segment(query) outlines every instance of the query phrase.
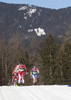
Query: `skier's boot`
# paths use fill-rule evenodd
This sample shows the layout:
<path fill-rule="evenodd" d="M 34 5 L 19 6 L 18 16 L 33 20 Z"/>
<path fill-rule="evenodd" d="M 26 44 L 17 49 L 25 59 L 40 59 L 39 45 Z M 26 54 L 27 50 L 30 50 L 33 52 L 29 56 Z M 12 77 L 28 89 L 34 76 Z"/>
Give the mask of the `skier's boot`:
<path fill-rule="evenodd" d="M 35 85 L 37 85 L 37 82 L 35 82 Z"/>

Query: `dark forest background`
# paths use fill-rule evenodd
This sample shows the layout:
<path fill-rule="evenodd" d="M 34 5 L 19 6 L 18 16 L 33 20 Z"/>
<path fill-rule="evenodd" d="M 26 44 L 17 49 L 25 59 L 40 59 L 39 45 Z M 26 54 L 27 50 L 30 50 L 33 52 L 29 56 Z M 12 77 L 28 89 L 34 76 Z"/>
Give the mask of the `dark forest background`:
<path fill-rule="evenodd" d="M 13 39 L 8 42 L 10 43 L 6 45 L 4 40 L 2 39 L 0 39 L 0 85 L 11 85 L 12 83 L 12 72 L 14 68 L 17 64 L 19 64 L 20 61 L 24 61 L 23 62 L 26 66 L 28 70 L 29 74 L 25 76 L 25 85 L 30 85 L 32 84 L 32 80 L 30 78 L 30 71 L 34 64 L 35 65 L 39 68 L 40 73 L 38 77 L 38 82 L 39 86 L 41 84 L 71 84 L 71 42 L 68 41 L 68 40 L 64 43 L 66 44 L 56 43 L 54 38 L 53 37 L 51 33 L 46 37 L 46 38 L 39 49 L 38 52 L 36 51 L 37 45 L 35 43 L 31 45 L 34 47 L 29 51 L 29 48 L 27 49 L 24 48 L 24 45 L 22 45 L 22 36 L 21 38 L 19 34 L 18 34 L 12 38 Z"/>

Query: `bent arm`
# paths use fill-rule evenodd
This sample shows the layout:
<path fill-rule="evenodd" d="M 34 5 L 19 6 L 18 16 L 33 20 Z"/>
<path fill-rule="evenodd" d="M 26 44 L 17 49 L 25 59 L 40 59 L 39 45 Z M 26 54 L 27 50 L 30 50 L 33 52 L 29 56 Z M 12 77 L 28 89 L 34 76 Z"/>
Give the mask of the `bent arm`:
<path fill-rule="evenodd" d="M 32 76 L 33 69 L 32 71 L 31 69 L 30 76 Z"/>
<path fill-rule="evenodd" d="M 37 68 L 37 74 L 39 74 L 39 70 Z"/>

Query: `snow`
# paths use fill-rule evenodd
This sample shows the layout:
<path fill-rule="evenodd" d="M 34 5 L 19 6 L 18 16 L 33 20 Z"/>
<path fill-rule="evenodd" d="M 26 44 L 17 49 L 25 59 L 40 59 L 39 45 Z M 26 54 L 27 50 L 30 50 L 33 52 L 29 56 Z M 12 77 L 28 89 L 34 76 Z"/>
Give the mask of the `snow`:
<path fill-rule="evenodd" d="M 27 13 L 31 18 L 32 14 L 36 12 L 36 9 L 31 9 L 33 8 L 29 9 L 29 11 Z"/>
<path fill-rule="evenodd" d="M 22 28 L 21 24 L 20 26 L 19 24 L 19 28 Z"/>
<path fill-rule="evenodd" d="M 0 100 L 71 100 L 71 87 L 69 87 L 66 85 L 39 85 L 35 86 L 31 85 L 33 86 L 20 86 L 22 87 L 18 86 L 3 86 L 1 87 L 0 85 Z"/>
<path fill-rule="evenodd" d="M 24 17 L 24 19 L 27 19 L 27 17 Z"/>
<path fill-rule="evenodd" d="M 38 28 L 34 29 L 34 30 L 38 36 L 45 35 L 47 34 L 44 32 L 44 29 Z"/>
<path fill-rule="evenodd" d="M 46 35 L 46 32 L 45 34 L 44 29 L 41 29 L 40 27 L 38 28 L 32 29 L 28 29 L 28 32 L 32 32 L 35 31 L 37 35 L 37 36 Z"/>
<path fill-rule="evenodd" d="M 36 12 L 36 9 L 35 8 L 31 8 L 30 6 L 29 10 L 27 6 L 22 6 L 24 7 L 21 7 L 17 10 L 19 11 L 23 10 L 27 10 L 25 14 L 24 15 L 28 14 L 30 18 L 32 15 L 32 14 Z"/>
<path fill-rule="evenodd" d="M 19 10 L 23 10 L 27 9 L 27 6 L 22 6 L 24 7 L 21 7 L 17 10 L 21 11 Z"/>
<path fill-rule="evenodd" d="M 28 32 L 33 32 L 33 29 L 29 29 Z"/>

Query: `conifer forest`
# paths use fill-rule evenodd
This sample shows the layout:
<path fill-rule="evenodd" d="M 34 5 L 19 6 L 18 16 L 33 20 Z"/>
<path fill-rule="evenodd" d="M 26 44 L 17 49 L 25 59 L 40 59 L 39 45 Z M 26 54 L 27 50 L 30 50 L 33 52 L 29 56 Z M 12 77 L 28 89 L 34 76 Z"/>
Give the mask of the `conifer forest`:
<path fill-rule="evenodd" d="M 43 42 L 44 43 L 41 43 L 40 47 L 37 46 L 34 38 L 34 42 L 31 45 L 31 47 L 25 48 L 25 46 L 23 44 L 23 40 L 19 33 L 16 34 L 14 34 L 11 39 L 10 39 L 8 43 L 7 44 L 3 38 L 0 38 L 0 85 L 11 85 L 12 83 L 12 72 L 17 64 L 21 61 L 26 65 L 28 71 L 28 75 L 25 76 L 25 85 L 31 85 L 30 72 L 30 71 L 34 64 L 35 65 L 36 65 L 40 72 L 40 74 L 38 76 L 38 85 L 47 85 L 62 84 L 66 85 L 67 84 L 71 84 L 71 42 L 68 40 L 66 40 L 64 44 L 62 43 L 57 43 L 55 39 L 50 32 L 48 35 Z"/>

